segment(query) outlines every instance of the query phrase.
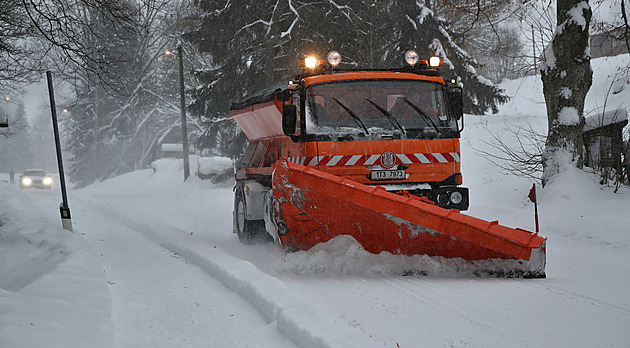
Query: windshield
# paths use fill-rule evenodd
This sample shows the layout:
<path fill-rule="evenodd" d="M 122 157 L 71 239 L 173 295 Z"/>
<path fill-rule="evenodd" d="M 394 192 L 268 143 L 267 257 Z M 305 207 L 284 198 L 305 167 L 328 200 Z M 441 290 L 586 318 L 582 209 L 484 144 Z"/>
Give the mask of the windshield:
<path fill-rule="evenodd" d="M 453 137 L 452 132 L 457 132 L 457 124 L 447 111 L 444 93 L 444 86 L 438 83 L 415 80 L 353 80 L 351 81 L 339 81 L 309 86 L 306 93 L 307 132 L 313 134 L 329 134 L 354 133 L 375 134 L 392 131 L 409 135 L 440 137 Z"/>

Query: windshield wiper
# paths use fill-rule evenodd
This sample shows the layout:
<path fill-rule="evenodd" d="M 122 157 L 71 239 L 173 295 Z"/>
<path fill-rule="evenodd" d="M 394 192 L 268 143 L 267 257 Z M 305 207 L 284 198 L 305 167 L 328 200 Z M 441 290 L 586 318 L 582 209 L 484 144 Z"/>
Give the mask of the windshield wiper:
<path fill-rule="evenodd" d="M 365 99 L 376 108 L 384 115 L 386 116 L 388 120 L 404 134 L 406 134 L 406 133 L 405 129 L 404 129 L 393 115 L 385 109 L 383 108 L 379 105 L 368 98 Z"/>
<path fill-rule="evenodd" d="M 402 97 L 402 99 L 420 115 L 427 120 L 431 124 L 438 134 L 440 133 L 438 126 L 437 126 L 431 118 L 431 117 L 427 115 L 424 111 L 417 106 L 411 102 L 405 97 Z"/>
<path fill-rule="evenodd" d="M 364 129 L 366 133 L 366 135 L 369 134 L 369 131 L 357 115 L 350 109 L 333 96 L 333 100 L 339 104 L 355 121 L 358 125 Z"/>

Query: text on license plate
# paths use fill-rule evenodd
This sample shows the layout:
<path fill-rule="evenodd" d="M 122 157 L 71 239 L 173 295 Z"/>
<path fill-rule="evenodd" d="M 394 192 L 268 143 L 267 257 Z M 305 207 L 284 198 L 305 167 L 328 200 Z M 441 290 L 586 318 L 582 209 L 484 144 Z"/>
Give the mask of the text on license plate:
<path fill-rule="evenodd" d="M 402 180 L 406 179 L 406 174 L 405 170 L 375 170 L 370 172 L 370 179 L 373 180 Z"/>

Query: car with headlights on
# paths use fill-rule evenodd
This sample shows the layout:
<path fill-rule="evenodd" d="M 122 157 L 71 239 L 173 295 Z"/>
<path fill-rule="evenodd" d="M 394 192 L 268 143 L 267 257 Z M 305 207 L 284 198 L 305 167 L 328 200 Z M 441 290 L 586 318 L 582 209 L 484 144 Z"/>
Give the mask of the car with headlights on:
<path fill-rule="evenodd" d="M 30 188 L 51 189 L 52 184 L 53 180 L 51 175 L 46 173 L 43 169 L 30 169 L 25 171 L 20 175 L 19 186 L 21 189 Z"/>

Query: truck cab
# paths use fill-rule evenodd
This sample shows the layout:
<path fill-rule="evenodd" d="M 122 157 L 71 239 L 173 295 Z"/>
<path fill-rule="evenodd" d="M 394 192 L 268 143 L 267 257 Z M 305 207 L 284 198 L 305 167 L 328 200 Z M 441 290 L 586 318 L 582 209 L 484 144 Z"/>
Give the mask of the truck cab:
<path fill-rule="evenodd" d="M 439 72 L 440 58 L 432 57 L 429 61 L 419 60 L 417 54 L 407 54 L 417 59 L 408 59 L 409 66 L 400 69 L 384 70 L 342 70 L 331 56 L 338 57 L 338 53 L 330 52 L 328 61 L 307 58 L 303 60 L 301 74 L 287 84 L 232 106 L 232 115 L 250 141 L 250 146 L 236 168 L 235 198 L 243 200 L 241 226 L 257 219 L 260 226 L 265 211 L 264 196 L 271 188 L 271 179 L 274 162 L 282 159 L 371 186 L 382 186 L 388 191 L 425 197 L 442 208 L 464 210 L 469 207 L 468 189 L 460 186 L 463 181 L 460 168 L 460 134 L 463 128 L 461 88 L 449 86 Z M 235 201 L 235 216 L 239 213 Z"/>
<path fill-rule="evenodd" d="M 463 181 L 460 169 L 460 155 L 459 138 L 463 126 L 460 88 L 449 87 L 439 73 L 437 66 L 430 67 L 426 61 L 421 61 L 407 69 L 387 71 L 330 71 L 326 73 L 312 69 L 310 76 L 308 72 L 284 91 L 286 101 L 283 106 L 292 105 L 283 114 L 284 126 L 289 125 L 282 132 L 289 137 L 283 141 L 281 155 L 293 162 L 307 166 L 315 166 L 319 170 L 335 175 L 345 177 L 366 185 L 385 187 L 389 191 L 406 191 L 417 196 L 425 196 L 443 208 L 463 210 L 468 209 L 468 189 L 459 186 Z"/>

